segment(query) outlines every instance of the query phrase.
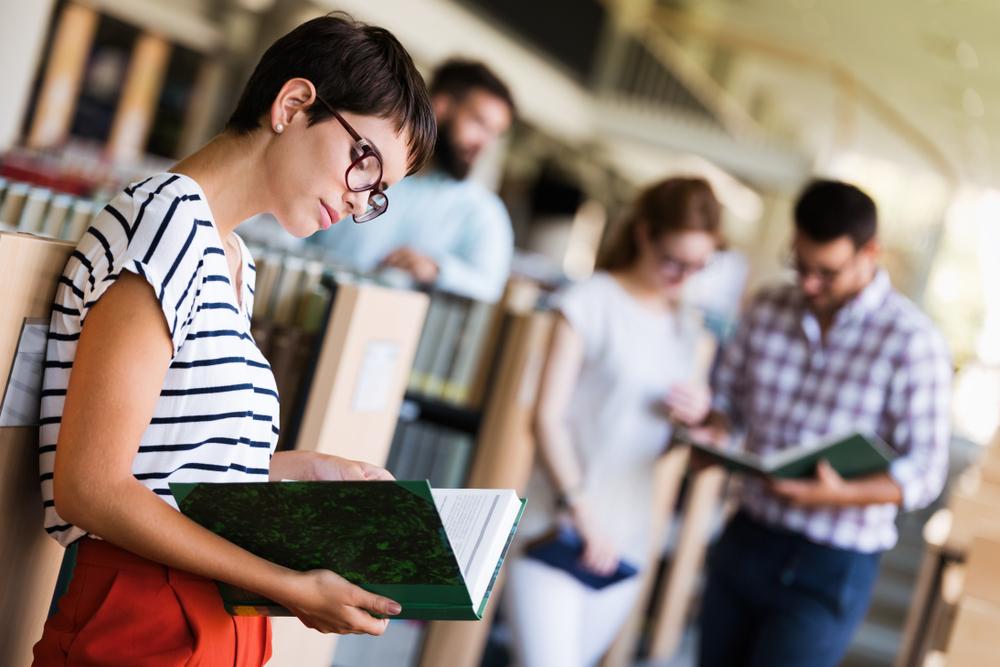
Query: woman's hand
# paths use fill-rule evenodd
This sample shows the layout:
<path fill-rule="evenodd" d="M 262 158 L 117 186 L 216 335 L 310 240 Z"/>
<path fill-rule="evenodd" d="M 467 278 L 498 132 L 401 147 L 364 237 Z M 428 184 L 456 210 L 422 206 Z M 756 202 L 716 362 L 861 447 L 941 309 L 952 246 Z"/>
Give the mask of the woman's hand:
<path fill-rule="evenodd" d="M 324 633 L 382 635 L 388 624 L 388 618 L 376 618 L 372 615 L 391 616 L 400 613 L 402 607 L 392 600 L 367 591 L 329 570 L 313 570 L 305 572 L 290 572 L 283 583 L 282 589 L 273 597 L 286 607 L 308 627 Z"/>
<path fill-rule="evenodd" d="M 276 453 L 272 458 L 268 478 L 273 481 L 288 480 L 315 481 L 390 481 L 395 478 L 384 468 L 366 462 L 347 459 L 342 457 L 314 452 L 293 450 Z"/>
<path fill-rule="evenodd" d="M 363 461 L 353 460 L 331 455 L 318 455 L 322 457 L 316 461 L 314 479 L 330 481 L 391 481 L 396 478 L 384 468 Z"/>
<path fill-rule="evenodd" d="M 687 426 L 696 426 L 702 423 L 708 415 L 711 409 L 711 391 L 705 383 L 680 383 L 671 387 L 664 402 L 669 418 L 674 421 Z"/>
<path fill-rule="evenodd" d="M 583 542 L 584 548 L 581 557 L 581 564 L 595 574 L 602 576 L 608 576 L 614 573 L 618 566 L 620 557 L 613 545 L 595 527 L 584 502 L 577 500 L 571 507 L 568 512 L 570 518 Z"/>

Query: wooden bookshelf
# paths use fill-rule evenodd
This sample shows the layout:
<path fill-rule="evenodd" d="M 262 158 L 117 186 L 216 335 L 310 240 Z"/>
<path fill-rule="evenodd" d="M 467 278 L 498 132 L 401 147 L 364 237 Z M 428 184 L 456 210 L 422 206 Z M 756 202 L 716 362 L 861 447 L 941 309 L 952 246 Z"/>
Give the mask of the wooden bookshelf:
<path fill-rule="evenodd" d="M 327 324 L 319 342 L 319 352 L 294 448 L 363 460 L 381 465 L 385 463 L 428 302 L 426 295 L 416 292 L 396 290 L 370 285 L 345 284 L 338 286 Z M 303 626 L 297 618 L 276 618 L 272 620 L 274 657 L 268 664 L 274 667 L 330 667 L 336 647 L 336 636 L 320 634 Z"/>
<path fill-rule="evenodd" d="M 538 383 L 554 321 L 552 313 L 535 312 L 512 316 L 499 359 L 496 375 L 486 401 L 483 422 L 467 485 L 480 488 L 513 488 L 523 493 L 530 474 L 534 455 L 534 443 L 531 426 Z M 434 622 L 429 624 L 419 663 L 422 667 L 478 667 L 503 583 L 502 575 L 494 587 L 484 620 L 477 622 Z"/>
<path fill-rule="evenodd" d="M 0 614 L 5 620 L 0 629 L 0 665 L 27 665 L 31 663 L 31 647 L 40 637 L 52 597 L 64 550 L 43 531 L 43 512 L 39 483 L 37 424 L 0 427 L 0 535 L 0 572 L 4 573 L 0 593 Z M 73 248 L 71 244 L 19 234 L 0 233 L 0 265 L 6 268 L 4 307 L 0 311 L 0 377 L 7 384 L 25 318 L 48 321 L 58 279 Z"/>

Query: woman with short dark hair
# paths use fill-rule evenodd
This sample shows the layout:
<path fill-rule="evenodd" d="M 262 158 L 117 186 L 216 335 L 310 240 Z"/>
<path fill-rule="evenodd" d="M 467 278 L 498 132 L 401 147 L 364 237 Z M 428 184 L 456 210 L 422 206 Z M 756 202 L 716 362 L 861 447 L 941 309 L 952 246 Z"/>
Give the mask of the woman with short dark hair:
<path fill-rule="evenodd" d="M 78 544 L 78 559 L 70 585 L 35 648 L 35 665 L 262 665 L 271 654 L 268 619 L 232 617 L 225 612 L 213 579 L 256 591 L 286 606 L 307 625 L 324 632 L 382 634 L 388 621 L 372 616 L 398 614 L 399 604 L 363 590 L 330 571 L 296 572 L 256 557 L 178 513 L 168 483 L 391 478 L 385 470 L 365 463 L 303 451 L 274 452 L 279 424 L 278 397 L 271 369 L 250 335 L 255 266 L 234 229 L 253 214 L 271 212 L 291 235 L 305 237 L 351 214 L 357 223 L 373 219 L 387 208 L 386 188 L 421 167 L 434 147 L 435 125 L 425 86 L 407 53 L 390 33 L 338 15 L 310 20 L 277 41 L 261 58 L 224 132 L 170 170 L 128 186 L 97 216 L 67 263 L 55 299 L 45 365 L 41 408 L 40 463 L 47 531 L 64 545 Z"/>

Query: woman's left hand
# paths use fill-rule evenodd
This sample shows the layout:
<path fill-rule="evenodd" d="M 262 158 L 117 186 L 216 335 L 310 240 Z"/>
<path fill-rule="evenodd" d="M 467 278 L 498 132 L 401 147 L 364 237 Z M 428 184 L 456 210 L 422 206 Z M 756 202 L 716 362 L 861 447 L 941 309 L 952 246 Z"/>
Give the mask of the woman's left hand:
<path fill-rule="evenodd" d="M 269 477 L 272 481 L 289 480 L 316 481 L 390 481 L 395 478 L 382 467 L 362 461 L 352 460 L 337 456 L 308 451 L 291 450 L 278 452 L 272 457 Z"/>
<path fill-rule="evenodd" d="M 396 478 L 384 468 L 363 461 L 353 460 L 331 455 L 318 455 L 321 457 L 315 465 L 316 475 L 315 480 L 338 481 L 391 481 Z"/>
<path fill-rule="evenodd" d="M 711 391 L 705 383 L 680 383 L 671 387 L 664 402 L 668 416 L 674 421 L 687 426 L 699 426 L 709 414 L 711 407 Z"/>

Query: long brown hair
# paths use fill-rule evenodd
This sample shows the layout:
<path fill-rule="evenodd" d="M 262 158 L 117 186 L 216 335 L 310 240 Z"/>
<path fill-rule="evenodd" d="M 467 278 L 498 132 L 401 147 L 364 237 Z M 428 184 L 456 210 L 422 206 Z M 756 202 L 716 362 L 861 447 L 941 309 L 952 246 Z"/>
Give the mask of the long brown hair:
<path fill-rule="evenodd" d="M 611 234 L 598 259 L 598 268 L 605 270 L 621 270 L 630 267 L 639 257 L 639 248 L 637 236 L 640 225 L 644 225 L 651 240 L 655 241 L 670 233 L 688 231 L 699 231 L 708 233 L 715 239 L 717 246 L 722 244 L 720 219 L 721 207 L 708 182 L 700 177 L 674 177 L 655 183 L 641 192 L 628 214 Z"/>

